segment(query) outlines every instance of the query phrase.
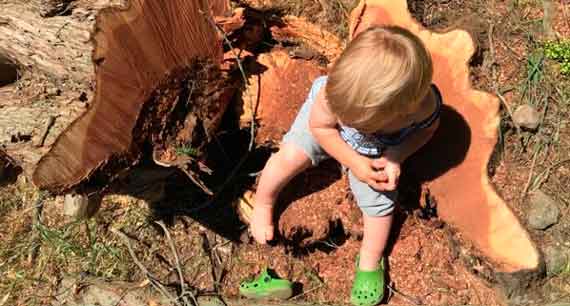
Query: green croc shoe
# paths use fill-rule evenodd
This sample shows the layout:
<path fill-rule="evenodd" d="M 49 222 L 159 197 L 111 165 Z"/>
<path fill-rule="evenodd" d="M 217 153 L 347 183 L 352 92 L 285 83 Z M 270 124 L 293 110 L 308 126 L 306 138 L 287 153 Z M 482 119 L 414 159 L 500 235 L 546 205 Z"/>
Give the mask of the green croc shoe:
<path fill-rule="evenodd" d="M 378 304 L 382 301 L 384 294 L 384 259 L 381 260 L 378 268 L 373 271 L 361 271 L 358 266 L 359 259 L 357 257 L 356 270 L 356 274 L 351 293 L 351 304 L 358 306 L 373 306 Z"/>
<path fill-rule="evenodd" d="M 293 285 L 290 281 L 272 277 L 266 268 L 257 278 L 251 281 L 245 281 L 240 284 L 239 292 L 242 295 L 249 298 L 259 299 L 263 298 L 272 299 L 286 299 L 291 297 L 293 293 Z"/>

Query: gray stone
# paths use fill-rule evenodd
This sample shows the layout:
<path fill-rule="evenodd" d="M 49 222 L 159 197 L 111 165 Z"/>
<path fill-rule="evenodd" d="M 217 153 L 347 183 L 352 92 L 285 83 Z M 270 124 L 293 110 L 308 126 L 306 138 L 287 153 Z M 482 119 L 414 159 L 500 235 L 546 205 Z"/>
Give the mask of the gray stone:
<path fill-rule="evenodd" d="M 545 259 L 547 271 L 547 275 L 551 276 L 559 274 L 565 270 L 569 265 L 568 250 L 561 246 L 547 246 L 543 251 Z"/>
<path fill-rule="evenodd" d="M 61 90 L 58 88 L 55 87 L 51 87 L 46 90 L 46 94 L 49 96 L 59 96 L 61 94 Z"/>
<path fill-rule="evenodd" d="M 89 201 L 87 196 L 83 195 L 75 194 L 66 194 L 64 200 L 64 215 L 71 217 L 78 220 L 87 218 L 88 212 Z"/>
<path fill-rule="evenodd" d="M 526 129 L 531 130 L 535 130 L 538 128 L 540 121 L 540 116 L 534 106 L 527 104 L 525 104 L 518 107 L 513 114 L 513 121 L 519 126 Z"/>
<path fill-rule="evenodd" d="M 540 190 L 537 190 L 531 195 L 530 200 L 530 208 L 527 214 L 528 223 L 531 228 L 536 229 L 543 230 L 558 222 L 560 215 L 560 210 L 557 203 L 549 196 Z"/>

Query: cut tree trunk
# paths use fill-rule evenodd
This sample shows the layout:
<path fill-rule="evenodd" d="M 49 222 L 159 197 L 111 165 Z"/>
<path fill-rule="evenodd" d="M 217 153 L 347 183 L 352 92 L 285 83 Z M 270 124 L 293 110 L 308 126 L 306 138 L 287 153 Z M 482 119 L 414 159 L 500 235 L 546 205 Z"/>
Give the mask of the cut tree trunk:
<path fill-rule="evenodd" d="M 4 71 L 1 76 L 17 73 L 22 77 L 15 85 L 6 80 L 0 90 L 0 140 L 6 153 L 40 188 L 60 193 L 79 187 L 105 184 L 149 154 L 161 165 L 179 167 L 207 191 L 199 178 L 200 169 L 205 169 L 200 160 L 202 149 L 216 128 L 236 86 L 229 72 L 234 68 L 231 61 L 223 63 L 222 37 L 217 33 L 214 18 L 228 14 L 229 3 L 225 0 L 197 1 L 170 0 L 166 2 L 149 0 L 132 0 L 125 8 L 107 7 L 110 2 L 70 1 L 43 1 L 37 2 L 7 1 L 0 8 L 0 68 Z M 72 15 L 42 18 L 40 12 L 47 5 L 56 8 L 73 6 Z"/>
<path fill-rule="evenodd" d="M 491 279 L 501 281 L 509 293 L 524 291 L 527 285 L 542 274 L 544 265 L 538 251 L 524 228 L 505 202 L 499 197 L 490 184 L 487 174 L 487 165 L 497 139 L 499 118 L 497 98 L 490 94 L 472 89 L 469 79 L 468 63 L 475 50 L 473 40 L 467 32 L 458 30 L 440 34 L 429 31 L 413 19 L 407 9 L 406 0 L 362 0 L 351 16 L 351 37 L 371 25 L 393 24 L 405 27 L 420 37 L 431 52 L 434 64 L 434 82 L 442 92 L 444 103 L 440 128 L 432 140 L 406 164 L 406 171 L 414 182 L 418 182 L 436 199 L 439 216 L 475 244 L 492 268 Z M 286 240 L 307 245 L 320 240 L 326 240 L 339 220 L 346 232 L 357 232 L 359 215 L 343 196 L 348 190 L 346 183 L 332 178 L 332 184 L 316 184 L 315 180 L 323 182 L 324 177 L 334 176 L 336 172 L 332 169 L 327 175 L 321 170 L 312 171 L 298 179 L 304 182 L 293 183 L 294 195 L 287 196 L 288 191 L 284 190 L 283 202 L 288 205 L 279 217 L 279 232 Z M 312 80 L 314 74 L 308 73 L 298 79 L 286 71 L 295 71 L 294 66 L 300 66 L 290 59 L 286 62 L 273 60 L 266 71 L 261 75 L 260 85 L 251 85 L 261 87 L 258 108 L 261 141 L 277 142 L 292 123 L 294 116 L 288 116 L 299 108 L 306 96 L 297 93 L 298 88 L 305 88 Z M 284 39 L 278 34 L 285 33 L 288 40 L 296 37 L 308 46 L 318 49 L 332 60 L 338 54 L 335 48 L 324 49 L 336 44 L 307 42 L 327 35 L 306 35 L 308 27 L 297 22 L 295 26 L 287 25 L 271 30 L 277 40 Z M 251 194 L 247 193 L 241 200 L 239 206 L 246 222 L 251 212 Z M 288 92 L 288 99 L 298 104 L 279 102 L 284 98 L 277 93 Z M 263 109 L 279 110 L 272 113 Z M 319 192 L 308 192 L 312 188 Z"/>

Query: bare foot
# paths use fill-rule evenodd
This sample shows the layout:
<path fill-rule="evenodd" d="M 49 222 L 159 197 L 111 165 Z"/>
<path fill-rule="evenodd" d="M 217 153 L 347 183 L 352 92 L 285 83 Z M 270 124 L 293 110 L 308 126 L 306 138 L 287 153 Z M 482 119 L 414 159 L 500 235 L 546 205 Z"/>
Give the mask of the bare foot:
<path fill-rule="evenodd" d="M 273 218 L 273 205 L 255 203 L 253 211 L 253 217 L 250 224 L 252 234 L 254 238 L 257 242 L 261 244 L 265 244 L 273 239 L 274 233 Z"/>

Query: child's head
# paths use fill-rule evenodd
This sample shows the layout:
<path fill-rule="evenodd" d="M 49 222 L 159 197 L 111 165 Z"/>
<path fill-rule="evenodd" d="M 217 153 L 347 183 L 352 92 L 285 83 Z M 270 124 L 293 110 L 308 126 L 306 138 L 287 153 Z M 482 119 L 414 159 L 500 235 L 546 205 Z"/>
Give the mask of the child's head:
<path fill-rule="evenodd" d="M 396 121 L 416 111 L 421 101 L 428 92 L 432 79 L 432 63 L 429 53 L 419 38 L 407 30 L 396 26 L 375 26 L 364 31 L 354 38 L 332 68 L 327 81 L 326 94 L 330 108 L 343 124 L 357 129 L 363 132 L 372 133 L 383 129 L 387 123 Z"/>

